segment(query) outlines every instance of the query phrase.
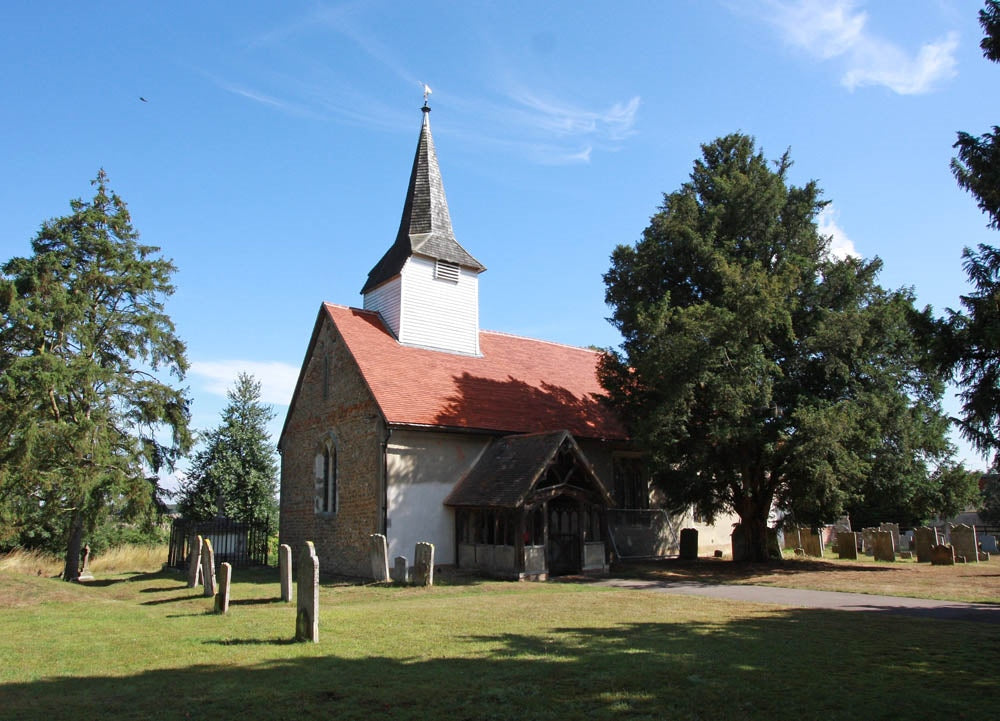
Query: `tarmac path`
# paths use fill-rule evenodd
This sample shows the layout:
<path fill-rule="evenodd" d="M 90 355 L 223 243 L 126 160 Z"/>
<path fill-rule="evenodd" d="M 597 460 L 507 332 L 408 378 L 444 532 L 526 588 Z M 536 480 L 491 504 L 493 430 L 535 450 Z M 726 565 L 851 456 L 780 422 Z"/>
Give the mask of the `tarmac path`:
<path fill-rule="evenodd" d="M 992 623 L 1000 623 L 1000 604 L 975 603 L 853 593 L 809 590 L 764 586 L 725 584 L 710 584 L 686 581 L 655 581 L 612 578 L 598 581 L 599 585 L 631 589 L 643 589 L 656 592 L 805 608 L 815 608 L 846 611 L 888 613 L 945 620 L 959 620 Z"/>

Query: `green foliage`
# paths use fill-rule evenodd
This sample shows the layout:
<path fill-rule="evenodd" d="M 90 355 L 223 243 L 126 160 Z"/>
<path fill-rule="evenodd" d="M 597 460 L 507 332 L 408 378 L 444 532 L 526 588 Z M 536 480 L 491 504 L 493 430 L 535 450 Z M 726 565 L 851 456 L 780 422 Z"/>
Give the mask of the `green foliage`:
<path fill-rule="evenodd" d="M 984 481 L 981 493 L 979 513 L 980 517 L 988 524 L 995 525 L 1000 525 L 1000 474 L 994 473 L 983 476 Z"/>
<path fill-rule="evenodd" d="M 221 425 L 205 434 L 203 447 L 196 455 L 186 480 L 182 483 L 179 509 L 184 517 L 199 520 L 209 520 L 217 515 L 221 499 L 226 517 L 242 522 L 266 519 L 274 529 L 278 511 L 275 497 L 277 486 L 277 466 L 266 425 L 275 415 L 272 408 L 260 402 L 260 383 L 247 373 L 240 373 L 233 389 L 227 392 L 229 403 L 223 411 Z"/>
<path fill-rule="evenodd" d="M 865 481 L 900 475 L 926 481 L 938 462 L 948 456 L 947 423 L 938 407 L 943 385 L 915 328 L 931 321 L 914 309 L 910 291 L 886 291 L 876 283 L 881 261 L 836 260 L 828 254 L 828 239 L 818 234 L 815 217 L 825 204 L 814 181 L 802 187 L 787 185 L 788 153 L 771 166 L 748 136 L 734 134 L 704 145 L 688 182 L 667 197 L 635 246 L 618 246 L 605 279 L 612 320 L 625 338 L 620 351 L 607 352 L 601 361 L 600 378 L 640 444 L 649 451 L 656 480 L 668 499 L 679 506 L 693 504 L 705 517 L 732 510 L 742 518 L 757 559 L 766 559 L 765 523 L 773 504 L 795 515 L 801 523 L 834 518 L 863 494 Z"/>
<path fill-rule="evenodd" d="M 66 551 L 66 577 L 75 579 L 82 537 L 110 519 L 121 521 L 149 517 L 157 503 L 156 471 L 171 467 L 188 446 L 188 400 L 183 392 L 162 379 L 164 372 L 181 379 L 187 366 L 184 347 L 163 307 L 163 299 L 174 291 L 169 279 L 175 268 L 171 262 L 155 255 L 160 249 L 140 244 L 125 203 L 109 187 L 103 170 L 93 182 L 96 192 L 91 201 L 71 200 L 72 214 L 45 222 L 32 242 L 33 256 L 8 260 L 0 278 L 0 439 L 0 543 L 21 542 L 47 547 L 60 543 Z"/>
<path fill-rule="evenodd" d="M 973 288 L 972 293 L 961 297 L 963 312 L 952 312 L 945 333 L 945 351 L 947 361 L 955 371 L 962 390 L 962 433 L 980 452 L 987 453 L 1000 451 L 1000 251 L 981 243 L 976 250 L 966 248 L 963 253 L 964 268 Z M 959 185 L 975 197 L 981 210 L 989 216 L 989 227 L 1000 230 L 1000 127 L 994 126 L 993 131 L 977 138 L 963 132 L 958 133 L 958 156 L 952 160 L 951 167 Z M 981 43 L 985 58 L 995 62 L 1000 61 L 1000 0 L 989 0 L 979 15 L 985 36 Z"/>

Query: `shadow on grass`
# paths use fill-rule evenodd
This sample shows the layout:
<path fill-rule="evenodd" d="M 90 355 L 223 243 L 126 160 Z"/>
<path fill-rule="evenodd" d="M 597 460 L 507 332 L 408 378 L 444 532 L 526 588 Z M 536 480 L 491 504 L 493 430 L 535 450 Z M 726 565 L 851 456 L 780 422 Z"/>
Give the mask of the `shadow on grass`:
<path fill-rule="evenodd" d="M 706 558 L 695 561 L 684 561 L 674 558 L 660 560 L 617 562 L 612 570 L 614 575 L 629 578 L 665 578 L 696 581 L 708 584 L 724 584 L 764 577 L 793 577 L 797 575 L 820 572 L 832 574 L 843 573 L 870 573 L 874 574 L 891 573 L 896 569 L 888 565 L 882 566 L 843 564 L 820 560 L 799 560 L 767 563 L 735 562 L 730 560 Z"/>
<path fill-rule="evenodd" d="M 288 639 L 201 640 L 212 663 L 146 671 L 130 675 L 97 673 L 84 677 L 54 677 L 2 686 L 3 717 L 30 720 L 119 718 L 140 719 L 235 718 L 260 720 L 326 718 L 351 719 L 523 719 L 782 718 L 789 716 L 826 719 L 955 717 L 992 718 L 1000 701 L 1000 682 L 987 672 L 1000 661 L 1000 631 L 981 632 L 963 624 L 937 624 L 893 617 L 791 609 L 772 613 L 708 621 L 623 623 L 600 627 L 540 625 L 538 632 L 470 635 L 442 630 L 450 642 L 443 653 L 414 647 L 408 656 L 365 653 L 380 648 L 379 639 L 367 640 L 360 650 L 351 629 L 320 629 L 322 643 L 293 645 Z M 610 595 L 594 602 L 614 602 Z"/>

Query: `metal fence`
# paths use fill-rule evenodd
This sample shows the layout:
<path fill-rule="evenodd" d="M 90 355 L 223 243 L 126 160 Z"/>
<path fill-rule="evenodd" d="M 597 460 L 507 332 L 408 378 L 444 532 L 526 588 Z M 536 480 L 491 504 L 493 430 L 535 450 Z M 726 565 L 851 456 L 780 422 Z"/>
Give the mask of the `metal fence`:
<path fill-rule="evenodd" d="M 607 524 L 613 552 L 616 558 L 633 560 L 659 558 L 678 554 L 679 539 L 683 518 L 681 514 L 673 516 L 662 509 L 607 509 Z"/>
<path fill-rule="evenodd" d="M 175 519 L 172 523 L 167 565 L 176 568 L 183 568 L 187 563 L 192 539 L 197 536 L 210 539 L 217 563 L 227 562 L 236 568 L 252 566 L 268 565 L 268 540 L 270 532 L 268 522 L 240 523 L 227 519 L 216 519 L 209 521 L 195 521 L 184 519 Z"/>

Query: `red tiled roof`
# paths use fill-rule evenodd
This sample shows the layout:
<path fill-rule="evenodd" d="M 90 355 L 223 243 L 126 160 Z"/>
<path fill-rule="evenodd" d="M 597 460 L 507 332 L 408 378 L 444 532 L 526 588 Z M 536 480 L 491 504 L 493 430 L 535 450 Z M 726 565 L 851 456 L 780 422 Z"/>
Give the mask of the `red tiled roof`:
<path fill-rule="evenodd" d="M 480 332 L 480 358 L 399 345 L 377 313 L 326 303 L 324 307 L 353 356 L 388 423 L 453 427 L 519 433 L 565 429 L 582 438 L 627 439 L 627 433 L 618 418 L 603 402 L 604 392 L 596 378 L 597 353 L 589 350 L 489 331 Z"/>

